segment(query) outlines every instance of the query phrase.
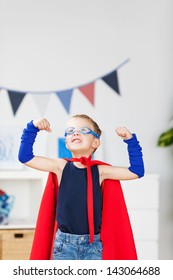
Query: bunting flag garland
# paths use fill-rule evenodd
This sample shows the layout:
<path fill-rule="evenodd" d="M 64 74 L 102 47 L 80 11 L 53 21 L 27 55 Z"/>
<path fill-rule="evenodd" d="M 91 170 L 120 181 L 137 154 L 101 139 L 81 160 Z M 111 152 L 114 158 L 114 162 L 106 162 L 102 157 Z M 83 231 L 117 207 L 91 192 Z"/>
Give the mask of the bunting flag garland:
<path fill-rule="evenodd" d="M 56 94 L 59 98 L 64 107 L 68 114 L 70 110 L 70 108 L 71 100 L 73 92 L 73 89 L 71 89 L 64 91 L 56 92 Z"/>
<path fill-rule="evenodd" d="M 90 84 L 88 84 L 86 85 L 78 88 L 82 93 L 90 102 L 93 106 L 94 104 L 94 94 L 95 84 L 94 82 Z"/>
<path fill-rule="evenodd" d="M 123 66 L 123 65 L 129 61 L 129 58 L 122 63 L 114 70 L 111 72 L 85 84 L 77 86 L 73 88 L 64 90 L 60 90 L 45 92 L 42 91 L 38 92 L 22 92 L 5 88 L 0 86 L 0 90 L 6 90 L 8 94 L 11 105 L 13 112 L 14 116 L 16 114 L 19 108 L 27 93 L 33 94 L 33 97 L 36 104 L 39 108 L 41 114 L 44 115 L 44 113 L 47 107 L 49 96 L 50 98 L 50 93 L 55 93 L 56 95 L 59 99 L 68 114 L 70 113 L 70 107 L 73 94 L 74 90 L 77 89 L 81 92 L 94 107 L 95 103 L 95 82 L 100 79 L 101 80 L 105 82 L 109 87 L 119 95 L 120 95 L 120 91 L 118 77 L 118 69 Z M 44 99 L 41 94 L 43 94 L 44 92 Z"/>
<path fill-rule="evenodd" d="M 49 94 L 45 94 L 35 93 L 33 94 L 32 94 L 34 101 L 36 105 L 39 110 L 41 116 L 44 116 L 47 108 L 50 96 Z"/>
<path fill-rule="evenodd" d="M 24 98 L 26 94 L 27 93 L 21 92 L 20 93 L 16 91 L 8 90 L 8 94 L 12 108 L 14 115 L 15 115 L 18 109 Z"/>
<path fill-rule="evenodd" d="M 115 91 L 120 95 L 119 86 L 118 80 L 118 76 L 117 71 L 115 71 L 103 77 L 102 78 L 103 81 Z"/>

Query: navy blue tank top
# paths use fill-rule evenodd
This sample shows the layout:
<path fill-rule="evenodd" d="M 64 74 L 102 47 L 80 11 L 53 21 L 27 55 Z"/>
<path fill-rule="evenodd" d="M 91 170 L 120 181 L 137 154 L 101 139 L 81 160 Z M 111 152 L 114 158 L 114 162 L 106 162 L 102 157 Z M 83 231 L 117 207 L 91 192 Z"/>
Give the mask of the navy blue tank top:
<path fill-rule="evenodd" d="M 58 193 L 57 216 L 58 225 L 59 229 L 63 232 L 77 234 L 89 234 L 88 220 L 87 209 L 87 168 L 79 168 L 75 166 L 73 162 L 68 162 L 65 166 L 63 171 Z M 91 170 L 93 183 L 93 190 L 94 212 L 94 234 L 98 234 L 100 231 L 101 223 L 102 201 L 102 194 L 100 185 L 99 180 L 99 174 L 98 167 L 97 165 L 91 166 Z"/>

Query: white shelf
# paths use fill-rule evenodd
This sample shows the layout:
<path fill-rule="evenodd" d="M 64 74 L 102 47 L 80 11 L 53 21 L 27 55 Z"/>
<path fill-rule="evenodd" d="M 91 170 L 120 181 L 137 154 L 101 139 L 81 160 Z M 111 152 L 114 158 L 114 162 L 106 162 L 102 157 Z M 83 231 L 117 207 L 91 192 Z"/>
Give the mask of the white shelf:
<path fill-rule="evenodd" d="M 14 195 L 15 198 L 14 205 L 10 213 L 8 225 L 0 225 L 0 229 L 29 228 L 35 228 L 35 225 L 42 195 L 48 175 L 48 173 L 39 171 L 31 170 L 12 170 L 8 171 L 0 171 L 0 189 L 4 190 L 8 195 Z"/>
<path fill-rule="evenodd" d="M 21 170 L 19 171 L 1 171 L 0 174 L 0 180 L 25 180 L 23 179 L 30 180 L 34 180 L 39 179 L 37 180 L 44 179 L 48 176 L 48 173 L 39 171 L 31 171 Z"/>
<path fill-rule="evenodd" d="M 5 225 L 0 225 L 0 230 L 3 229 L 3 230 L 6 229 L 35 229 L 36 224 L 35 221 L 24 220 L 20 219 L 22 220 L 17 219 L 19 220 L 15 219 L 17 220 L 10 219 L 12 220 L 9 220 L 9 223 Z"/>

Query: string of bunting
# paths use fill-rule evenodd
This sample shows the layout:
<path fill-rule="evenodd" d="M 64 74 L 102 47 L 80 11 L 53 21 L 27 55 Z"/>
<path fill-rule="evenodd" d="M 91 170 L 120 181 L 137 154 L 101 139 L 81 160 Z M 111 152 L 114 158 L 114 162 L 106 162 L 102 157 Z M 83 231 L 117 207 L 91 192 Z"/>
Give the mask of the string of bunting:
<path fill-rule="evenodd" d="M 28 91 L 19 91 L 11 89 L 8 89 L 4 87 L 0 87 L 0 91 L 2 90 L 6 90 L 8 95 L 13 112 L 14 116 L 16 114 L 23 101 L 27 93 L 33 94 L 33 98 L 34 98 L 36 103 L 38 103 L 40 108 L 40 94 L 45 93 L 44 98 L 42 98 L 42 111 L 47 107 L 49 96 L 50 98 L 50 93 L 55 93 L 56 95 L 59 99 L 68 114 L 70 111 L 71 100 L 73 95 L 74 90 L 77 89 L 85 96 L 90 103 L 94 106 L 95 87 L 95 83 L 97 80 L 101 80 L 105 82 L 109 87 L 119 95 L 120 95 L 119 83 L 118 78 L 118 69 L 128 62 L 129 58 L 119 65 L 112 71 L 107 74 L 106 74 L 101 77 L 99 77 L 92 81 L 82 85 L 76 86 L 74 88 L 62 90 L 48 91 L 47 92 L 41 91 L 32 91 L 26 92 Z M 44 114 L 44 112 L 40 113 Z"/>

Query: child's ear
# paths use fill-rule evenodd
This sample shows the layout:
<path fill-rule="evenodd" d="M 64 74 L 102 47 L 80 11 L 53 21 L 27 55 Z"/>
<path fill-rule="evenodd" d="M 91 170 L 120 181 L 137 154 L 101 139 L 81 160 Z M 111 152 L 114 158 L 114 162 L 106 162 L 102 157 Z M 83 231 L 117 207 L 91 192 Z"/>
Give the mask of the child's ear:
<path fill-rule="evenodd" d="M 100 140 L 97 138 L 95 138 L 93 142 L 92 148 L 93 147 L 95 149 L 99 147 L 100 145 Z"/>

